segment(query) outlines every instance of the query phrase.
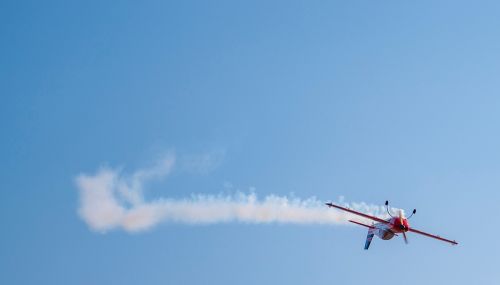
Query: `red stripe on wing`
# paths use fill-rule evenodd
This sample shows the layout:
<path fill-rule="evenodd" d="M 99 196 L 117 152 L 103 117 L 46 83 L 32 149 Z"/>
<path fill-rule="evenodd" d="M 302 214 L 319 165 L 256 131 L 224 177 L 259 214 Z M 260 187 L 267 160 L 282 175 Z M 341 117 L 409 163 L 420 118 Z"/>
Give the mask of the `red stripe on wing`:
<path fill-rule="evenodd" d="M 412 232 L 419 234 L 436 239 L 446 242 L 447 242 L 453 245 L 457 245 L 458 243 L 456 241 L 443 238 L 439 236 L 427 233 L 411 228 L 409 228 L 409 231 Z"/>
<path fill-rule="evenodd" d="M 389 222 L 380 218 L 373 216 L 369 215 L 356 211 L 340 206 L 336 205 L 332 203 L 326 203 L 327 206 L 339 209 L 347 212 L 361 216 L 378 222 L 386 224 L 390 224 Z"/>

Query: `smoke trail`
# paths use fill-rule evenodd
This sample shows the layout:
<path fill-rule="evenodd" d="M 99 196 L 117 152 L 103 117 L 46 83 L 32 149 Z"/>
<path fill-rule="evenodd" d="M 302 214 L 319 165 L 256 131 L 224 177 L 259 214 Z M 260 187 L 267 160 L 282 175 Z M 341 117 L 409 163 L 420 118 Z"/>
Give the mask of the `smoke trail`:
<path fill-rule="evenodd" d="M 262 199 L 258 199 L 254 193 L 237 193 L 233 195 L 194 195 L 185 199 L 174 199 L 164 198 L 151 201 L 145 201 L 142 194 L 144 184 L 149 180 L 166 176 L 170 173 L 175 161 L 174 156 L 167 156 L 151 168 L 137 171 L 131 175 L 123 175 L 118 169 L 102 168 L 94 175 L 80 174 L 75 180 L 80 193 L 80 201 L 79 214 L 92 230 L 103 232 L 118 228 L 131 232 L 146 230 L 162 222 L 170 222 L 190 224 L 210 224 L 228 222 L 259 223 L 330 224 L 346 224 L 347 220 L 354 217 L 350 214 L 327 208 L 323 202 L 313 197 L 304 200 L 297 198 L 283 196 L 269 195 Z M 383 217 L 384 211 L 383 207 L 361 203 L 346 204 L 340 201 L 344 205 L 357 210 Z M 364 220 L 356 216 L 356 220 Z"/>

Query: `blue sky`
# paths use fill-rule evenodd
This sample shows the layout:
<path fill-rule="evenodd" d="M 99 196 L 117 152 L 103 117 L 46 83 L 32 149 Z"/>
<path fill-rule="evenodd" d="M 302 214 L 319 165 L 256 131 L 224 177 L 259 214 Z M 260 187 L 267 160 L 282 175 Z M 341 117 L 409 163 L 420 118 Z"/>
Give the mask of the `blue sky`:
<path fill-rule="evenodd" d="M 500 72 L 498 1 L 211 1 L 120 1 L 25 1 L 0 4 L 0 158 L 0 284 L 305 284 L 354 284 L 389 281 L 409 283 L 495 284 L 500 277 L 496 264 L 500 253 L 496 216 L 500 197 L 500 101 L 498 76 Z M 80 173 L 95 174 L 101 166 L 122 170 L 125 175 L 148 167 L 164 153 L 174 153 L 179 162 L 215 156 L 204 168 L 178 165 L 167 178 L 149 184 L 145 198 L 167 197 L 184 198 L 194 193 L 213 194 L 253 190 L 260 197 L 272 194 L 331 200 L 344 196 L 347 201 L 381 204 L 388 198 L 395 206 L 419 211 L 411 222 L 413 227 L 458 240 L 456 247 L 411 234 L 408 247 L 398 238 L 388 241 L 374 240 L 369 251 L 363 251 L 366 230 L 352 226 L 226 223 L 210 225 L 188 225 L 166 222 L 144 232 L 132 233 L 117 229 L 104 234 L 91 230 L 78 214 L 80 199 L 75 179 Z"/>

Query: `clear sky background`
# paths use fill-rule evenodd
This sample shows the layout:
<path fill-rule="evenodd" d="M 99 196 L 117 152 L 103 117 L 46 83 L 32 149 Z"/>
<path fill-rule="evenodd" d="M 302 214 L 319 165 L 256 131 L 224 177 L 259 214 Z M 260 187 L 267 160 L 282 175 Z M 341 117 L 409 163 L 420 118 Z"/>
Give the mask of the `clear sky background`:
<path fill-rule="evenodd" d="M 500 199 L 500 3 L 494 1 L 76 1 L 3 1 L 0 10 L 0 284 L 361 284 L 371 282 L 390 282 L 408 284 L 499 284 L 498 212 Z M 81 173 L 95 173 L 100 166 L 121 167 L 127 173 L 146 166 L 166 151 L 183 158 L 217 155 L 217 162 L 204 169 L 179 169 L 166 179 L 150 186 L 149 197 L 187 197 L 193 193 L 214 194 L 253 187 L 260 197 L 271 194 L 334 200 L 343 195 L 346 200 L 380 205 L 387 199 L 406 210 L 419 209 L 412 222 L 413 227 L 458 240 L 458 247 L 410 234 L 408 247 L 399 237 L 389 241 L 374 240 L 369 251 L 363 251 L 366 229 L 352 226 L 223 224 L 194 226 L 165 223 L 145 232 L 131 234 L 118 229 L 104 234 L 91 231 L 78 215 L 79 197 L 74 178 Z"/>

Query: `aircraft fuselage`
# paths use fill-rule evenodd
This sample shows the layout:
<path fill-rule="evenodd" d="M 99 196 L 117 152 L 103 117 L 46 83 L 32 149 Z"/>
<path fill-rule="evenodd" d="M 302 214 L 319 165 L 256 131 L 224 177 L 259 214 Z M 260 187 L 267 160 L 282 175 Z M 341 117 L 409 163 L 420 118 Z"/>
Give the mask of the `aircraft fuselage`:
<path fill-rule="evenodd" d="M 402 233 L 403 231 L 407 232 L 409 229 L 409 225 L 408 220 L 404 218 L 402 219 L 393 217 L 393 218 L 388 219 L 389 224 L 377 223 L 373 225 L 376 229 L 373 229 L 373 233 L 380 238 L 384 240 L 388 240 L 394 237 L 398 233 Z"/>

